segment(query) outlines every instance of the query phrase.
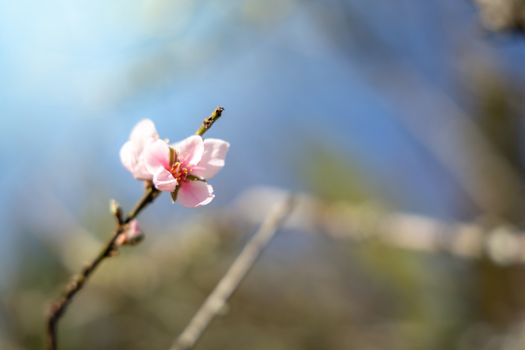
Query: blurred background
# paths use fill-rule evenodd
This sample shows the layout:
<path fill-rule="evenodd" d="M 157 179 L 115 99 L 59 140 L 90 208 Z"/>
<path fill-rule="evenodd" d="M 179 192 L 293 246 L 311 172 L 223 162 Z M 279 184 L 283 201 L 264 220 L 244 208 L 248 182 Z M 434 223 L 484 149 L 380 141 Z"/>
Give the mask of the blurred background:
<path fill-rule="evenodd" d="M 225 169 L 212 181 L 217 198 L 207 207 L 188 210 L 162 196 L 140 216 L 147 240 L 135 247 L 123 249 L 118 257 L 105 262 L 60 323 L 60 343 L 64 349 L 168 349 L 277 199 L 287 190 L 299 194 L 302 204 L 262 257 L 224 311 L 198 344 L 197 349 L 422 349 L 525 349 L 525 244 L 520 233 L 525 223 L 525 65 L 524 4 L 514 0 L 397 0 L 246 0 L 224 1 L 193 0 L 89 1 L 0 1 L 0 300 L 0 350 L 42 348 L 45 310 L 71 276 L 94 256 L 114 225 L 107 206 L 111 197 L 130 209 L 143 189 L 120 164 L 118 153 L 135 123 L 146 116 L 154 120 L 162 137 L 175 141 L 192 134 L 217 104 L 225 107 L 224 115 L 206 136 L 224 138 L 232 144 Z"/>

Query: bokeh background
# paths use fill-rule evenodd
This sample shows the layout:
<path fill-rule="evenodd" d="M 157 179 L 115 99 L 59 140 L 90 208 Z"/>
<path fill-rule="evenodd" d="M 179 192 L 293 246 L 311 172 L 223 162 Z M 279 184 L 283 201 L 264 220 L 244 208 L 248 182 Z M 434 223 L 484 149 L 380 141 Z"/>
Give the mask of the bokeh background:
<path fill-rule="evenodd" d="M 175 141 L 192 133 L 217 104 L 226 107 L 224 116 L 208 134 L 231 142 L 226 168 L 213 181 L 217 197 L 208 207 L 188 211 L 163 196 L 140 217 L 147 240 L 106 262 L 69 310 L 60 327 L 60 342 L 64 349 L 167 349 L 221 276 L 280 193 L 289 190 L 317 203 L 314 213 L 332 212 L 318 222 L 297 215 L 295 223 L 284 227 L 228 305 L 198 345 L 198 349 L 462 349 L 525 349 L 525 270 L 517 234 L 525 223 L 524 107 L 525 101 L 525 37 L 519 26 L 483 27 L 499 12 L 480 15 L 480 8 L 470 0 L 323 0 L 210 0 L 68 1 L 0 1 L 0 348 L 5 350 L 42 348 L 45 309 L 71 275 L 95 254 L 114 224 L 107 208 L 111 197 L 129 209 L 143 190 L 119 162 L 118 152 L 135 123 L 146 116 L 154 120 L 161 135 Z M 480 232 L 506 232 L 498 254 L 485 254 L 483 240 L 475 253 L 460 257 L 411 242 L 429 229 L 420 220 L 437 225 L 473 224 Z M 387 231 L 388 240 L 356 239 L 356 224 L 369 216 Z M 382 220 L 396 214 L 418 219 L 403 226 L 385 224 Z M 454 230 L 438 230 L 443 239 L 453 239 Z M 394 243 L 410 231 L 409 242 Z M 363 235 L 373 233 L 375 225 L 367 225 Z"/>

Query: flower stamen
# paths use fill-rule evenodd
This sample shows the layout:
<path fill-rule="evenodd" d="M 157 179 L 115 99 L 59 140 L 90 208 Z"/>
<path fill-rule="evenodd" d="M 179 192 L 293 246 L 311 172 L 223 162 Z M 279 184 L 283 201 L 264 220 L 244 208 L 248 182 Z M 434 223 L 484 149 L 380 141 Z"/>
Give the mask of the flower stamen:
<path fill-rule="evenodd" d="M 170 170 L 169 169 L 170 172 L 177 181 L 179 184 L 188 180 L 188 176 L 190 175 L 191 171 L 179 161 L 176 161 L 172 166 Z"/>

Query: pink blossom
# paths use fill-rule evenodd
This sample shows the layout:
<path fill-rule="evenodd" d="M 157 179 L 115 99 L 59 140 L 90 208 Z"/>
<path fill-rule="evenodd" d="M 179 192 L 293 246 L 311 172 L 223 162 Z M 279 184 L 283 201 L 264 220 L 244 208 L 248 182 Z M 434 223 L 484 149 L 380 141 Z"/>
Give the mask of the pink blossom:
<path fill-rule="evenodd" d="M 205 205 L 214 199 L 213 188 L 205 181 L 211 178 L 224 166 L 224 162 L 229 146 L 228 142 L 218 139 L 209 139 L 203 140 L 201 136 L 193 135 L 172 146 L 162 140 L 156 140 L 147 146 L 144 153 L 144 159 L 147 170 L 153 175 L 153 182 L 157 190 L 171 192 L 173 200 L 178 199 L 184 207 L 195 207 Z"/>
<path fill-rule="evenodd" d="M 144 148 L 148 145 L 159 139 L 159 137 L 154 124 L 150 119 L 144 119 L 137 124 L 133 129 L 127 142 L 123 145 L 120 151 L 120 156 L 122 164 L 129 170 L 136 179 L 143 180 L 152 180 L 152 174 L 147 171 L 144 162 Z"/>

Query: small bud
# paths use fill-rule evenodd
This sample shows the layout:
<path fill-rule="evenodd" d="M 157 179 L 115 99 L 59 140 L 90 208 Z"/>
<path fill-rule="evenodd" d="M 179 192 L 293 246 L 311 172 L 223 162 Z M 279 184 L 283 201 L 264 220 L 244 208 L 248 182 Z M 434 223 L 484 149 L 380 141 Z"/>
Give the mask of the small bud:
<path fill-rule="evenodd" d="M 144 235 L 137 220 L 133 220 L 126 225 L 123 231 L 117 238 L 115 242 L 115 246 L 134 245 L 140 243 L 144 239 Z"/>
<path fill-rule="evenodd" d="M 122 215 L 122 210 L 119 203 L 114 199 L 111 199 L 110 202 L 110 210 L 111 214 L 120 219 Z"/>

